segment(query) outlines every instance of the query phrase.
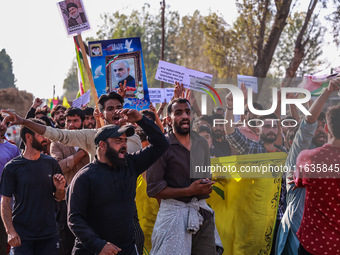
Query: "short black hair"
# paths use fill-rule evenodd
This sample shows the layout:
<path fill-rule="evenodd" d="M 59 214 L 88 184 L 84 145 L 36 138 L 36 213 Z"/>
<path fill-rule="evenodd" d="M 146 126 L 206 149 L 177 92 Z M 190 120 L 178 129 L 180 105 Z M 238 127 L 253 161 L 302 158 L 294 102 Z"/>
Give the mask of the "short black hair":
<path fill-rule="evenodd" d="M 48 112 L 48 109 L 46 108 L 38 108 L 37 110 L 36 108 L 35 115 L 41 114 L 47 116 Z"/>
<path fill-rule="evenodd" d="M 193 128 L 196 129 L 197 129 L 200 122 L 200 121 L 204 121 L 208 123 L 211 127 L 213 125 L 213 121 L 211 117 L 212 116 L 206 115 L 201 115 L 200 117 L 196 118 L 193 122 Z"/>
<path fill-rule="evenodd" d="M 71 117 L 78 116 L 80 117 L 82 122 L 84 121 L 85 117 L 84 111 L 79 108 L 73 107 L 69 108 L 68 108 L 65 113 L 65 118 L 69 116 Z"/>
<path fill-rule="evenodd" d="M 66 107 L 65 107 L 62 105 L 58 105 L 54 107 L 53 108 L 51 112 L 51 117 L 54 118 L 55 112 L 59 110 L 60 109 L 64 109 L 62 110 L 66 111 Z"/>
<path fill-rule="evenodd" d="M 123 107 L 124 100 L 118 93 L 114 92 L 111 92 L 108 94 L 101 95 L 98 101 L 98 103 L 99 111 L 102 112 L 104 111 L 104 108 L 105 102 L 111 99 L 115 99 L 119 101 L 122 105 Z"/>
<path fill-rule="evenodd" d="M 320 115 L 319 115 L 317 120 L 320 121 L 324 122 L 325 120 L 326 122 L 326 113 L 324 112 L 320 112 Z"/>
<path fill-rule="evenodd" d="M 200 125 L 199 127 L 198 125 L 197 132 L 197 133 L 206 132 L 210 134 L 211 136 L 212 134 L 211 128 L 207 127 L 209 126 L 204 125 Z"/>
<path fill-rule="evenodd" d="M 215 115 L 214 113 L 211 117 L 211 120 L 214 121 L 216 119 L 224 119 L 224 116 L 220 114 L 215 113 Z"/>
<path fill-rule="evenodd" d="M 214 114 L 219 110 L 223 110 L 221 111 L 225 112 L 223 107 L 219 106 L 217 107 L 216 107 L 213 109 L 212 114 Z"/>
<path fill-rule="evenodd" d="M 257 110 L 263 110 L 263 107 L 260 103 L 254 102 L 252 103 L 254 108 Z M 246 104 L 245 107 L 245 112 L 246 114 L 249 110 L 249 104 Z"/>
<path fill-rule="evenodd" d="M 188 103 L 191 107 L 190 101 L 185 98 L 176 98 L 172 100 L 171 100 L 169 104 L 168 103 L 167 112 L 168 116 L 170 116 L 172 112 L 172 106 L 176 103 Z"/>
<path fill-rule="evenodd" d="M 88 106 L 84 108 L 83 111 L 85 115 L 89 115 L 93 116 L 94 110 L 94 108 L 92 107 L 88 107 Z"/>
<path fill-rule="evenodd" d="M 262 120 L 269 119 L 279 119 L 277 115 L 275 113 L 271 113 L 271 114 L 259 116 L 258 119 Z"/>
<path fill-rule="evenodd" d="M 25 136 L 27 133 L 33 135 L 36 133 L 34 132 L 30 129 L 22 125 L 20 128 L 20 136 L 23 142 L 26 144 L 26 138 Z M 34 122 L 39 124 L 46 125 L 46 122 L 40 119 L 34 118 L 32 118 L 28 119 Z"/>
<path fill-rule="evenodd" d="M 156 121 L 156 117 L 154 112 L 151 111 L 146 109 L 147 110 L 142 110 L 141 113 L 147 117 L 155 122 Z"/>

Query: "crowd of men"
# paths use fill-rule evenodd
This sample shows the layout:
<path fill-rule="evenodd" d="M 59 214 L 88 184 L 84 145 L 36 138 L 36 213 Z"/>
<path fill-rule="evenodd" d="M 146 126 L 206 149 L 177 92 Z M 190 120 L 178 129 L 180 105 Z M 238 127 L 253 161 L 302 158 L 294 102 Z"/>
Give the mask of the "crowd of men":
<path fill-rule="evenodd" d="M 292 171 L 283 175 L 274 234 L 272 239 L 271 254 L 340 254 L 340 181 L 338 177 L 340 164 L 340 105 L 333 106 L 322 112 L 325 103 L 332 93 L 339 90 L 340 79 L 334 79 L 308 109 L 311 115 L 300 117 L 296 108 L 290 107 L 290 115 L 285 121 L 299 124 L 289 128 L 280 126 L 280 118 L 279 109 L 270 115 L 256 116 L 249 109 L 245 100 L 246 110 L 240 121 L 234 125 L 220 123 L 213 120 L 233 119 L 233 96 L 231 92 L 225 97 L 226 108 L 216 107 L 210 115 L 201 115 L 183 94 L 184 90 L 180 84 L 176 84 L 175 93 L 164 114 L 165 103 L 158 110 L 151 104 L 149 110 L 140 111 L 123 108 L 124 99 L 119 93 L 111 92 L 101 96 L 98 101 L 98 110 L 88 107 L 81 109 L 56 106 L 50 111 L 38 97 L 24 118 L 3 109 L 0 118 L 0 170 L 1 174 L 0 191 L 1 196 L 0 255 L 11 253 L 15 255 L 124 254 L 143 254 L 144 235 L 139 223 L 135 200 L 137 178 L 141 173 L 147 184 L 147 195 L 158 200 L 159 209 L 152 235 L 152 248 L 149 254 L 195 254 L 212 255 L 224 253 L 222 243 L 216 227 L 214 212 L 208 205 L 206 201 L 215 183 L 210 173 L 194 175 L 194 165 L 211 166 L 210 158 L 238 155 L 280 152 L 287 153 L 286 164 Z M 7 125 L 21 125 L 20 134 L 23 143 L 18 147 L 5 137 Z M 319 166 L 324 169 L 333 171 L 313 171 L 314 175 L 309 175 L 311 167 Z M 253 104 L 255 109 L 262 110 L 263 106 L 258 102 Z M 100 117 L 106 125 L 100 126 Z M 258 120 L 263 124 L 257 126 Z"/>

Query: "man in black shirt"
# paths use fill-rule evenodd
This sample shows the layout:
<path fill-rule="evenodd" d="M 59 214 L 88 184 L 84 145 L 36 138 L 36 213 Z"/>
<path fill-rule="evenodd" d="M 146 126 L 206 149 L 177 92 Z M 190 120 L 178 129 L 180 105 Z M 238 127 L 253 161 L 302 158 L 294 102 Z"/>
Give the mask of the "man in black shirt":
<path fill-rule="evenodd" d="M 5 167 L 2 176 L 0 186 L 0 193 L 2 194 L 1 209 L 1 213 L 8 237 L 8 243 L 14 248 L 14 255 L 41 254 L 57 255 L 58 243 L 55 213 L 55 200 L 60 201 L 65 198 L 65 179 L 62 174 L 57 161 L 51 157 L 41 153 L 44 143 L 46 143 L 46 138 L 37 134 L 25 127 L 21 127 L 20 135 L 25 144 L 25 152 L 8 163 Z M 14 200 L 13 213 L 11 202 L 12 196 L 14 196 Z M 32 119 L 36 122 L 41 121 L 37 119 Z"/>
<path fill-rule="evenodd" d="M 126 145 L 127 137 L 134 134 L 134 130 L 132 126 L 125 126 L 121 127 L 114 125 L 108 125 L 101 128 L 95 136 L 96 151 L 97 155 L 95 160 L 79 171 L 72 181 L 68 191 L 68 224 L 71 230 L 76 235 L 76 240 L 73 252 L 74 255 L 83 254 L 106 254 L 110 252 L 113 254 L 125 254 L 132 255 L 137 254 L 134 245 L 133 235 L 134 231 L 133 222 L 133 213 L 135 209 L 134 200 L 136 192 L 136 183 L 137 177 L 154 163 L 163 153 L 168 147 L 168 143 L 160 129 L 149 119 L 141 115 L 138 111 L 129 109 L 120 109 L 117 113 L 126 115 L 125 119 L 129 122 L 136 122 L 143 130 L 149 138 L 150 145 L 142 150 L 132 154 L 128 154 Z"/>

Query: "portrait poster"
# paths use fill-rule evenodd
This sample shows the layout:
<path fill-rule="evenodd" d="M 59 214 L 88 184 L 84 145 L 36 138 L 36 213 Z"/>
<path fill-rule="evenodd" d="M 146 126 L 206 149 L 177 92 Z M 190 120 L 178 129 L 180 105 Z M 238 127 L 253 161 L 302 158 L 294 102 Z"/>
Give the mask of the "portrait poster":
<path fill-rule="evenodd" d="M 127 38 L 98 41 L 93 41 L 89 42 L 89 51 L 91 62 L 91 68 L 95 86 L 99 97 L 103 94 L 118 90 L 120 82 L 122 85 L 126 80 L 126 92 L 124 100 L 124 108 L 127 108 L 139 110 L 148 109 L 149 103 L 149 96 L 143 58 L 142 49 L 139 36 L 134 38 Z"/>
<path fill-rule="evenodd" d="M 68 36 L 79 34 L 84 31 L 90 29 L 90 24 L 86 14 L 84 6 L 82 2 L 82 0 L 66 0 L 57 3 L 58 8 L 62 17 Z"/>

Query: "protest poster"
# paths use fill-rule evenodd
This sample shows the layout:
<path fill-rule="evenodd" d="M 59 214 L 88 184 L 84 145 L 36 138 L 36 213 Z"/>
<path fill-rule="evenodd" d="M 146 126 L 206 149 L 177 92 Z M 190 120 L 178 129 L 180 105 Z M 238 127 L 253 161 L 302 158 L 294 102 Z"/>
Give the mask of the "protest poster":
<path fill-rule="evenodd" d="M 90 93 L 91 91 L 89 90 L 81 96 L 72 101 L 72 107 L 75 107 L 80 108 L 84 106 L 85 105 L 90 102 Z"/>
<path fill-rule="evenodd" d="M 155 79 L 172 84 L 175 84 L 176 81 L 183 84 L 185 88 L 203 92 L 202 88 L 207 90 L 209 89 L 206 85 L 210 86 L 212 81 L 213 75 L 195 70 L 160 60 L 159 63 L 156 74 Z"/>
<path fill-rule="evenodd" d="M 149 96 L 150 102 L 155 103 L 162 103 L 164 102 L 165 94 L 165 90 L 161 88 L 150 88 L 148 89 L 149 93 Z"/>
<path fill-rule="evenodd" d="M 251 87 L 254 93 L 258 93 L 258 84 L 257 77 L 241 75 L 237 75 L 238 85 L 238 87 L 241 87 L 241 83 L 244 82 L 246 87 L 247 88 Z"/>
<path fill-rule="evenodd" d="M 165 99 L 166 103 L 169 103 L 173 97 L 174 95 L 174 88 L 164 88 L 165 92 Z"/>
<path fill-rule="evenodd" d="M 149 95 L 145 71 L 141 44 L 139 36 L 134 38 L 126 38 L 98 41 L 93 41 L 89 42 L 89 48 L 92 70 L 92 74 L 98 95 L 98 97 L 103 94 L 118 90 L 120 83 L 124 84 L 126 80 L 126 94 L 124 100 L 124 108 L 127 108 L 139 110 L 148 109 L 149 103 Z"/>
<path fill-rule="evenodd" d="M 91 28 L 85 10 L 82 0 L 66 0 L 57 3 L 58 8 L 62 17 L 68 36 L 79 34 L 82 32 Z"/>
<path fill-rule="evenodd" d="M 174 93 L 174 88 L 150 88 L 148 89 L 149 93 L 150 102 L 157 103 L 162 103 L 164 102 L 169 103 L 173 97 Z"/>

